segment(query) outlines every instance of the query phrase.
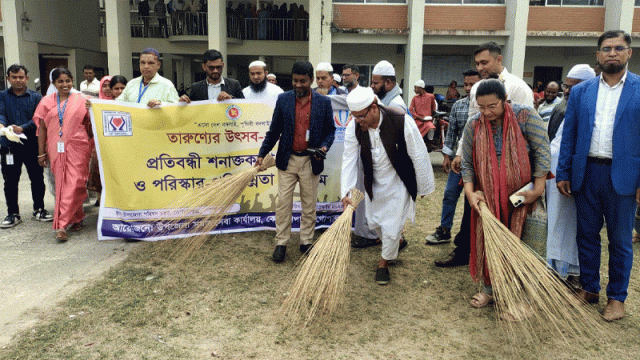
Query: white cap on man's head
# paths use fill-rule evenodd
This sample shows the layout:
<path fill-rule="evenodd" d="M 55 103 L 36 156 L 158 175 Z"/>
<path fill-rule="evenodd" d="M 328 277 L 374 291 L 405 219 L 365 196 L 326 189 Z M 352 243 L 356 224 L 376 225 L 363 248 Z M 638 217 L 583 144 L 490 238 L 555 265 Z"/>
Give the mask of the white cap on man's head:
<path fill-rule="evenodd" d="M 373 91 L 370 87 L 358 87 L 350 92 L 347 97 L 347 103 L 350 111 L 361 111 L 371 105 L 375 100 L 375 95 Z"/>
<path fill-rule="evenodd" d="M 423 80 L 420 80 L 416 81 L 416 82 L 414 86 L 421 87 L 419 88 L 424 88 L 425 86 L 425 82 Z"/>
<path fill-rule="evenodd" d="M 333 73 L 333 68 L 330 63 L 326 62 L 322 62 L 318 64 L 316 68 L 316 71 L 327 71 L 325 72 Z"/>
<path fill-rule="evenodd" d="M 395 70 L 393 66 L 389 61 L 383 60 L 376 64 L 372 72 L 372 75 L 391 76 L 395 76 Z"/>
<path fill-rule="evenodd" d="M 341 80 L 341 76 L 338 74 L 333 74 L 333 80 L 339 83 Z"/>
<path fill-rule="evenodd" d="M 263 62 L 263 61 L 257 60 L 250 63 L 248 68 L 257 67 L 261 67 L 266 68 L 267 65 Z"/>
<path fill-rule="evenodd" d="M 269 73 L 267 76 L 267 78 L 271 78 L 276 79 L 276 75 L 272 73 Z"/>
<path fill-rule="evenodd" d="M 579 64 L 572 67 L 567 75 L 567 78 L 572 78 L 580 80 L 588 80 L 596 76 L 595 71 L 587 64 Z"/>

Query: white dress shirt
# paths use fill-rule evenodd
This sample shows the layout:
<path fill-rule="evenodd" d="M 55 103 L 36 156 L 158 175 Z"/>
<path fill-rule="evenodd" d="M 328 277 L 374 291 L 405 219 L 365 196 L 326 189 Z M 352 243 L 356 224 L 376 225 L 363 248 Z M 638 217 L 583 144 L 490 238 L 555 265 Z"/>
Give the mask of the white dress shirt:
<path fill-rule="evenodd" d="M 225 78 L 221 77 L 221 81 L 219 83 L 215 84 L 210 83 L 208 77 L 206 80 L 208 87 L 208 99 L 211 100 L 217 100 L 218 97 L 221 92 L 221 87 L 224 83 L 225 85 L 224 79 Z"/>
<path fill-rule="evenodd" d="M 99 95 L 100 85 L 100 81 L 98 81 L 95 77 L 92 82 L 88 84 L 87 80 L 82 81 L 80 85 L 80 91 L 89 95 L 98 97 L 97 96 Z"/>
<path fill-rule="evenodd" d="M 611 159 L 613 155 L 612 152 L 612 142 L 614 123 L 619 101 L 627 75 L 626 70 L 625 73 L 619 82 L 613 86 L 609 86 L 600 75 L 596 107 L 595 118 L 591 140 L 590 148 L 588 156 L 592 157 L 605 158 Z"/>

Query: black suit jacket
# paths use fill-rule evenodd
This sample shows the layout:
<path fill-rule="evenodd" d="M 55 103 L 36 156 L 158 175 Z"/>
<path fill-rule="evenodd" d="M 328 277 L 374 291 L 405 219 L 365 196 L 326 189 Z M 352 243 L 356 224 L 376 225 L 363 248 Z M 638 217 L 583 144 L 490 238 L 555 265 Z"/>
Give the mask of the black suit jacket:
<path fill-rule="evenodd" d="M 195 83 L 191 85 L 189 94 L 189 98 L 193 101 L 204 100 L 208 100 L 208 86 L 206 79 Z M 242 92 L 242 88 L 240 84 L 237 80 L 228 78 L 224 78 L 224 83 L 221 87 L 221 91 L 223 91 L 229 94 L 236 99 L 244 99 L 244 96 Z"/>
<path fill-rule="evenodd" d="M 296 97 L 294 91 L 292 90 L 279 95 L 275 107 L 270 128 L 265 137 L 259 153 L 260 158 L 266 156 L 272 149 L 278 140 L 280 141 L 276 157 L 276 167 L 281 170 L 287 170 L 290 155 L 292 150 L 293 139 L 295 127 L 295 113 Z M 329 150 L 334 140 L 335 128 L 331 101 L 327 96 L 312 92 L 308 148 L 318 148 L 325 147 Z M 312 170 L 315 175 L 319 174 L 323 171 L 324 163 L 322 160 L 317 160 L 312 156 L 311 158 Z"/>

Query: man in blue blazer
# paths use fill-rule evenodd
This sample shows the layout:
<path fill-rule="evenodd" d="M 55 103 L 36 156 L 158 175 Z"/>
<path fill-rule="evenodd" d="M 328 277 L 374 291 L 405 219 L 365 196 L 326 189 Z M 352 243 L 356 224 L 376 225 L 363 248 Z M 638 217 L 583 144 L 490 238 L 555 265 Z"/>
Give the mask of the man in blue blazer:
<path fill-rule="evenodd" d="M 565 116 L 565 122 L 557 171 L 557 187 L 563 195 L 575 197 L 577 212 L 577 241 L 579 256 L 581 290 L 578 295 L 587 302 L 595 303 L 599 302 L 601 244 L 600 231 L 606 219 L 609 244 L 609 282 L 607 288 L 608 301 L 602 316 L 610 322 L 624 317 L 624 307 L 633 259 L 632 232 L 636 202 L 640 203 L 640 76 L 627 71 L 627 63 L 632 54 L 630 35 L 622 31 L 607 31 L 598 40 L 597 60 L 603 69 L 601 76 L 581 83 L 572 88 Z"/>
<path fill-rule="evenodd" d="M 317 190 L 319 182 L 319 176 L 324 167 L 323 159 L 311 153 L 308 149 L 320 149 L 326 154 L 334 140 L 335 127 L 333 119 L 333 111 L 329 98 L 312 91 L 311 86 L 313 79 L 313 66 L 307 61 L 298 61 L 293 65 L 292 84 L 294 89 L 279 95 L 277 100 L 269 130 L 264 139 L 255 166 L 261 166 L 263 158 L 270 152 L 279 140 L 279 145 L 276 157 L 276 166 L 278 170 L 278 194 L 276 206 L 276 238 L 277 244 L 272 257 L 275 262 L 284 262 L 287 243 L 291 234 L 293 195 L 296 183 L 299 183 L 301 204 L 300 235 L 300 250 L 303 254 L 308 251 L 313 241 L 316 219 Z"/>

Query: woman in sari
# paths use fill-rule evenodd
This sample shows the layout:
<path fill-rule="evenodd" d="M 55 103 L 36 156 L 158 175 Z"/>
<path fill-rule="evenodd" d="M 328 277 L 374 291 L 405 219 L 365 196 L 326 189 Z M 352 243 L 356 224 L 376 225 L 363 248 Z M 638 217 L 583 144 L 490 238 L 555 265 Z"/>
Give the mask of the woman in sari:
<path fill-rule="evenodd" d="M 69 70 L 62 68 L 57 68 L 52 75 L 52 79 L 57 92 L 44 97 L 39 104 L 34 114 L 34 121 L 38 126 L 39 155 L 38 160 L 40 165 L 44 167 L 49 163 L 56 180 L 54 217 L 53 229 L 57 230 L 56 239 L 62 242 L 67 240 L 67 228 L 78 232 L 81 228 L 84 215 L 82 204 L 87 195 L 85 187 L 89 170 L 88 164 L 91 153 L 90 140 L 92 136 L 89 119 L 84 96 L 79 93 L 70 93 L 73 86 L 73 77 Z"/>
<path fill-rule="evenodd" d="M 465 194 L 474 211 L 472 213 L 470 271 L 474 280 L 484 280 L 484 290 L 472 297 L 471 305 L 476 308 L 483 307 L 493 302 L 493 294 L 484 251 L 484 238 L 481 219 L 479 213 L 479 202 L 483 201 L 494 215 L 517 236 L 521 238 L 526 216 L 532 209 L 532 205 L 544 192 L 546 179 L 550 168 L 550 154 L 548 137 L 543 121 L 534 109 L 520 104 L 512 104 L 507 103 L 505 87 L 498 79 L 483 80 L 478 87 L 476 98 L 480 111 L 464 129 L 462 172 Z M 508 197 L 530 182 L 534 183 L 534 189 L 517 193 L 524 198 L 523 205 L 514 208 Z"/>
<path fill-rule="evenodd" d="M 91 142 L 91 156 L 89 164 L 89 175 L 87 185 L 86 187 L 88 191 L 94 191 L 98 196 L 94 205 L 99 207 L 102 188 L 99 169 L 99 163 L 94 142 Z M 110 84 L 112 77 L 110 76 L 103 76 L 101 80 L 100 79 L 99 99 L 108 100 L 114 100 Z"/>

